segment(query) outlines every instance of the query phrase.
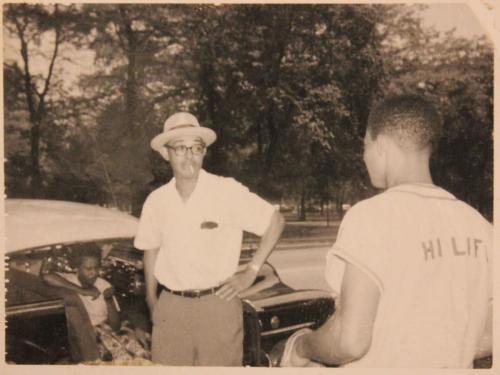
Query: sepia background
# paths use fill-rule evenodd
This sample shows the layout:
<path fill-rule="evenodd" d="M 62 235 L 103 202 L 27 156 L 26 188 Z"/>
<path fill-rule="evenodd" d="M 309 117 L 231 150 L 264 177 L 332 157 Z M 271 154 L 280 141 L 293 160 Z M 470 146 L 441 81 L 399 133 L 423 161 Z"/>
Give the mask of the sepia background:
<path fill-rule="evenodd" d="M 487 36 L 466 4 L 436 4 L 414 5 L 395 4 L 249 5 L 134 5 L 102 4 L 82 5 L 3 4 L 4 121 L 5 191 L 7 197 L 62 199 L 112 206 L 137 214 L 148 192 L 170 179 L 168 164 L 149 148 L 149 140 L 161 131 L 164 119 L 177 110 L 188 110 L 197 115 L 202 125 L 212 127 L 220 138 L 210 149 L 205 164 L 208 171 L 233 176 L 278 205 L 294 220 L 305 220 L 330 214 L 340 218 L 344 209 L 373 193 L 362 160 L 362 138 L 370 105 L 389 93 L 420 93 L 435 102 L 446 126 L 433 163 L 433 180 L 482 212 L 491 222 L 493 214 L 493 43 Z"/>
<path fill-rule="evenodd" d="M 315 213 L 341 216 L 344 208 L 373 193 L 362 160 L 362 139 L 370 106 L 388 93 L 419 93 L 434 101 L 444 121 L 444 134 L 432 164 L 433 180 L 492 219 L 493 183 L 493 47 L 469 8 L 463 4 L 319 4 L 303 5 L 267 4 L 214 5 L 174 4 L 100 4 L 82 5 L 4 4 L 4 112 L 5 178 L 6 196 L 70 200 L 118 207 L 137 215 L 147 194 L 172 177 L 167 163 L 149 147 L 150 138 L 162 131 L 163 121 L 175 111 L 184 110 L 194 113 L 202 125 L 215 129 L 219 140 L 210 148 L 204 166 L 213 173 L 233 176 L 301 221 Z"/>

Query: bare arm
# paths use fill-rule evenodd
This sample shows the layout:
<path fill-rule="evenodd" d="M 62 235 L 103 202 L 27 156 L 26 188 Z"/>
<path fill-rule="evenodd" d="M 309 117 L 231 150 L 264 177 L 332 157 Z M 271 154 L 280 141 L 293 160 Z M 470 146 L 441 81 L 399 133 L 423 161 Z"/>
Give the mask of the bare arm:
<path fill-rule="evenodd" d="M 255 280 L 258 272 L 268 257 L 279 239 L 283 230 L 285 224 L 285 220 L 281 213 L 277 211 L 275 211 L 272 216 L 268 228 L 261 238 L 258 248 L 247 268 L 242 272 L 238 273 L 227 280 L 223 285 L 216 293 L 220 297 L 224 299 L 229 300 L 233 298 L 237 295 L 251 286 Z"/>
<path fill-rule="evenodd" d="M 100 294 L 99 290 L 94 286 L 88 288 L 84 288 L 73 283 L 61 276 L 55 273 L 48 273 L 46 274 L 42 274 L 42 280 L 47 284 L 54 287 L 58 287 L 66 289 L 77 293 L 86 296 L 90 296 L 94 299 L 98 298 Z"/>
<path fill-rule="evenodd" d="M 116 331 L 120 329 L 121 325 L 121 319 L 116 307 L 114 299 L 114 288 L 110 287 L 103 292 L 103 296 L 106 304 L 108 315 L 107 323 L 111 326 L 112 329 Z"/>
<path fill-rule="evenodd" d="M 158 298 L 157 295 L 157 289 L 158 283 L 154 274 L 154 270 L 157 257 L 159 249 L 153 249 L 144 251 L 144 269 L 146 289 L 146 301 L 149 308 L 151 315 Z"/>
<path fill-rule="evenodd" d="M 283 216 L 279 211 L 275 211 L 272 216 L 270 223 L 267 230 L 261 238 L 258 248 L 251 261 L 248 265 L 252 265 L 256 270 L 260 269 L 268 257 L 271 252 L 278 241 L 284 228 L 285 224 L 285 220 Z"/>
<path fill-rule="evenodd" d="M 297 356 L 324 363 L 341 365 L 359 359 L 367 353 L 371 345 L 373 327 L 379 302 L 380 292 L 374 281 L 358 268 L 350 264 L 346 264 L 340 296 L 340 300 L 335 313 L 324 325 L 317 330 L 298 338 L 295 348 Z"/>

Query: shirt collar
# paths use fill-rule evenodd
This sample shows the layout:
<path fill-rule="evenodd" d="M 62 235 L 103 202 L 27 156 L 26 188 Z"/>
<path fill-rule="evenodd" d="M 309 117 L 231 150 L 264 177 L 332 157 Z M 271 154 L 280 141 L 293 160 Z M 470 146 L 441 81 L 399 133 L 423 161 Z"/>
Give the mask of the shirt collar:
<path fill-rule="evenodd" d="M 456 200 L 457 199 L 454 195 L 442 188 L 436 185 L 428 183 L 408 183 L 395 186 L 387 189 L 387 193 L 393 192 L 408 193 L 420 195 L 425 197 L 436 198 L 440 198 L 451 199 Z"/>
<path fill-rule="evenodd" d="M 202 168 L 201 167 L 198 177 L 195 188 L 191 194 L 189 198 L 185 203 L 190 202 L 194 199 L 193 198 L 199 194 L 198 192 L 204 190 L 204 186 L 206 183 L 208 173 Z M 173 193 L 178 197 L 181 202 L 182 200 L 181 196 L 180 195 L 175 186 L 176 181 L 175 177 L 172 177 L 172 178 L 167 185 L 168 185 L 169 190 Z"/>

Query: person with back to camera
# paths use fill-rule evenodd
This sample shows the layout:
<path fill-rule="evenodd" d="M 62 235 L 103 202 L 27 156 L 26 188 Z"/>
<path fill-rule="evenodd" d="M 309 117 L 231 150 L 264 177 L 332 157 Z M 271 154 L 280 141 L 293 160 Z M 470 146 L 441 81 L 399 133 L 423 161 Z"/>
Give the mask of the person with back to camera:
<path fill-rule="evenodd" d="M 284 224 L 283 216 L 270 204 L 233 179 L 214 175 L 202 169 L 203 162 L 208 146 L 215 141 L 216 135 L 213 130 L 200 126 L 196 117 L 186 112 L 178 112 L 168 118 L 164 125 L 164 131 L 151 141 L 151 147 L 170 163 L 174 177 L 166 184 L 152 192 L 147 198 L 142 209 L 139 227 L 134 243 L 135 247 L 144 251 L 144 261 L 146 284 L 146 300 L 150 310 L 153 324 L 152 343 L 152 362 L 168 365 L 241 366 L 243 351 L 243 316 L 242 305 L 238 295 L 253 284 L 258 272 L 280 237 Z M 244 270 L 237 272 L 241 247 L 243 230 L 261 236 L 258 249 Z M 159 297 L 156 292 L 159 286 L 161 290 Z"/>
<path fill-rule="evenodd" d="M 383 101 L 370 112 L 364 143 L 364 159 L 372 184 L 386 191 L 351 207 L 341 224 L 336 242 L 327 256 L 326 277 L 332 286 L 341 281 L 339 300 L 334 315 L 316 331 L 301 330 L 292 335 L 285 344 L 281 359 L 281 366 L 312 366 L 320 364 L 333 364 L 349 367 L 384 367 L 471 368 L 475 359 L 491 354 L 492 317 L 492 225 L 474 209 L 445 190 L 433 184 L 429 164 L 432 148 L 437 142 L 442 125 L 436 110 L 428 101 L 416 96 L 394 96 Z M 343 273 L 339 275 L 337 270 L 343 268 Z"/>

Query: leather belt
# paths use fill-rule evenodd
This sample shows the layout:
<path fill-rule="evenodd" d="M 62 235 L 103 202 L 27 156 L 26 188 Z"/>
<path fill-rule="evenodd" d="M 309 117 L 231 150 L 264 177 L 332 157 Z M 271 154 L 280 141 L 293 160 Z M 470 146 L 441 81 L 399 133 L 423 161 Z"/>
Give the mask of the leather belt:
<path fill-rule="evenodd" d="M 180 296 L 190 298 L 199 298 L 203 296 L 214 294 L 219 288 L 220 290 L 220 286 L 206 289 L 188 290 L 179 291 L 175 291 L 170 289 L 165 286 L 161 285 L 161 289 L 162 289 L 169 293 Z"/>

